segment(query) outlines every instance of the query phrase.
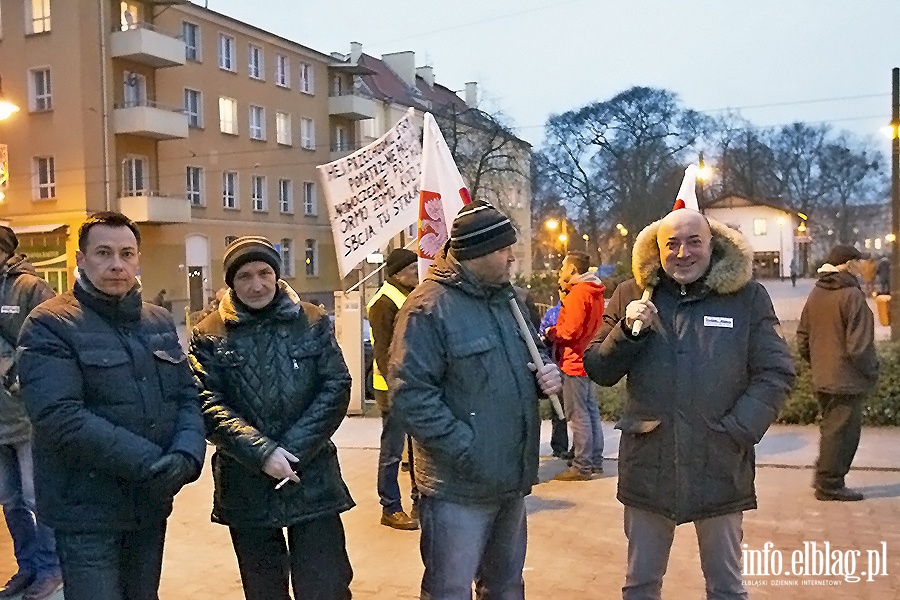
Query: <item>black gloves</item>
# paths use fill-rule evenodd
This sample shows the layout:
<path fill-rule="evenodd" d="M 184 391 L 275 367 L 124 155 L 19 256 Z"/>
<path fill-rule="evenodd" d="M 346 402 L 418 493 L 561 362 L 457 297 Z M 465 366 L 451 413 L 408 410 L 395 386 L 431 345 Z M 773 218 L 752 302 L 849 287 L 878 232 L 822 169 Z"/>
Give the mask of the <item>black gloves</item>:
<path fill-rule="evenodd" d="M 163 489 L 168 491 L 174 496 L 184 485 L 195 478 L 198 470 L 194 460 L 181 452 L 173 452 L 162 456 L 150 466 L 151 483 L 157 484 Z"/>

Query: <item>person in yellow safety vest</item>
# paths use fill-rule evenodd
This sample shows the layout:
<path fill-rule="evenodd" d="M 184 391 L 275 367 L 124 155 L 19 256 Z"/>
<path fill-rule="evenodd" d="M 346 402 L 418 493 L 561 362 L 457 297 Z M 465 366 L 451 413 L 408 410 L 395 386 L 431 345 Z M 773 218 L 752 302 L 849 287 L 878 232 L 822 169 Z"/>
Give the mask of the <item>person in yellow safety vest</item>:
<path fill-rule="evenodd" d="M 403 248 L 393 250 L 387 257 L 385 267 L 386 280 L 367 306 L 373 349 L 373 382 L 376 403 L 382 415 L 382 429 L 377 479 L 378 493 L 383 510 L 381 520 L 382 525 L 403 530 L 414 530 L 419 528 L 417 513 L 418 490 L 415 482 L 414 469 L 410 467 L 412 507 L 412 514 L 407 514 L 402 507 L 398 478 L 399 468 L 402 458 L 406 436 L 402 423 L 391 411 L 387 385 L 383 375 L 389 361 L 389 353 L 396 317 L 407 296 L 418 283 L 417 256 L 414 252 Z"/>

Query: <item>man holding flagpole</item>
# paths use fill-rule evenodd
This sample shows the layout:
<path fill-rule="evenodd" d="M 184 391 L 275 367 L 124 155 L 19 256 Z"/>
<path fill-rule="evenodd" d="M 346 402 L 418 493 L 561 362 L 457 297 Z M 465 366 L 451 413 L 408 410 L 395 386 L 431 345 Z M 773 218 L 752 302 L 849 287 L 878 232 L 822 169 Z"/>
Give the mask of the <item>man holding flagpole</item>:
<path fill-rule="evenodd" d="M 589 376 L 600 385 L 611 386 L 627 375 L 627 397 L 622 417 L 615 427 L 620 429 L 618 499 L 624 506 L 624 528 L 628 543 L 624 600 L 659 600 L 676 525 L 694 522 L 708 600 L 747 599 L 741 575 L 742 514 L 756 507 L 754 448 L 776 417 L 796 375 L 789 349 L 777 330 L 778 322 L 765 287 L 752 280 L 752 254 L 740 233 L 704 217 L 697 209 L 692 180 L 688 182 L 689 193 L 681 194 L 673 212 L 646 227 L 636 238 L 632 261 L 635 278 L 619 285 L 608 305 L 598 337 L 585 353 L 584 366 Z"/>
<path fill-rule="evenodd" d="M 536 369 L 508 301 L 516 295 L 509 281 L 516 233 L 508 218 L 485 202 L 475 201 L 465 206 L 454 220 L 447 249 L 438 254 L 424 281 L 409 295 L 399 314 L 390 353 L 388 385 L 394 407 L 415 441 L 416 477 L 420 491 L 421 554 L 425 568 L 421 591 L 422 600 L 470 600 L 474 581 L 478 599 L 523 600 L 524 594 L 523 570 L 526 546 L 526 520 L 524 498 L 537 481 L 540 428 L 538 393 L 559 393 L 562 383 L 558 368 L 551 363 Z M 533 329 L 528 332 L 543 350 Z"/>

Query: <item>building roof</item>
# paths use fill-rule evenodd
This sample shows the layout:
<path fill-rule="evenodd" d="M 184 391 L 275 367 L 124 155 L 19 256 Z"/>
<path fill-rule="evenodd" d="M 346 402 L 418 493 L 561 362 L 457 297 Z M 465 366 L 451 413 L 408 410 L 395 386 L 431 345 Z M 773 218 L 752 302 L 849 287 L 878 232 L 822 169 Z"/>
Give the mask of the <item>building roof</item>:
<path fill-rule="evenodd" d="M 703 209 L 718 208 L 728 208 L 754 206 L 764 206 L 786 212 L 796 212 L 779 198 L 749 198 L 740 194 L 726 193 L 709 202 L 703 204 Z"/>

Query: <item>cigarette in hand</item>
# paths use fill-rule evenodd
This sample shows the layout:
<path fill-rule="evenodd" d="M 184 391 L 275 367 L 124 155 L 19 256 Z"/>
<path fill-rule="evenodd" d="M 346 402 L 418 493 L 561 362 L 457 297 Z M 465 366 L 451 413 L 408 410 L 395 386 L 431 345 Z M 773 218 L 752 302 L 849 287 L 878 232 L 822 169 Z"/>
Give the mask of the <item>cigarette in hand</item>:
<path fill-rule="evenodd" d="M 275 490 L 279 490 L 281 488 L 290 481 L 290 478 L 286 477 L 280 481 L 276 484 L 275 489 Z"/>

